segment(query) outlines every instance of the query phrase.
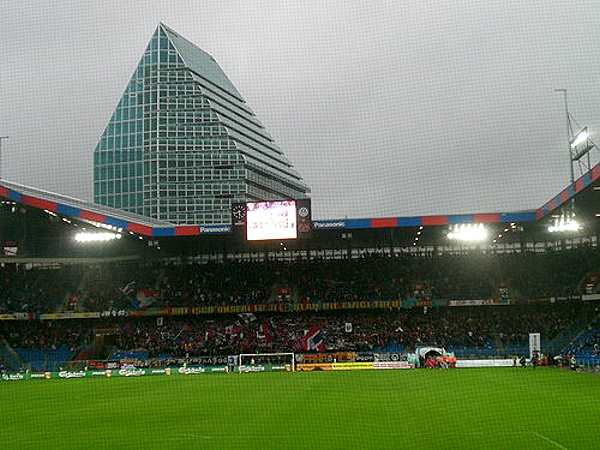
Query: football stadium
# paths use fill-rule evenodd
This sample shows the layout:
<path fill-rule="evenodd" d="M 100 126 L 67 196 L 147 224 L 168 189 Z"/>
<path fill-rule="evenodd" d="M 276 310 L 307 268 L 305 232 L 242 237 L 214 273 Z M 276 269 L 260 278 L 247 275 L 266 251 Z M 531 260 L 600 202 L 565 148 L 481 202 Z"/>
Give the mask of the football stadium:
<path fill-rule="evenodd" d="M 317 197 L 214 58 L 161 21 L 155 29 L 93 151 L 93 199 L 87 200 L 12 180 L 6 169 L 0 175 L 0 438 L 3 448 L 60 449 L 195 448 L 302 449 L 329 448 L 600 449 L 600 235 L 600 169 L 592 131 L 576 122 L 565 101 L 571 181 L 543 203 L 529 209 L 367 217 L 315 217 Z"/>

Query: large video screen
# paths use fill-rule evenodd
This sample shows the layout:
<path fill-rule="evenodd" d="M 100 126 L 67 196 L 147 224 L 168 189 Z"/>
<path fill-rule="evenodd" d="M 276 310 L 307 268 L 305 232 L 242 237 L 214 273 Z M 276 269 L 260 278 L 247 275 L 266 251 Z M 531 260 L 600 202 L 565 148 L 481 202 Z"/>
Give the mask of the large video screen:
<path fill-rule="evenodd" d="M 284 239 L 297 239 L 297 226 L 296 203 L 294 200 L 285 200 L 283 201 L 271 201 L 251 203 L 247 203 L 247 215 L 246 219 L 247 239 L 252 241 L 261 240 Z"/>

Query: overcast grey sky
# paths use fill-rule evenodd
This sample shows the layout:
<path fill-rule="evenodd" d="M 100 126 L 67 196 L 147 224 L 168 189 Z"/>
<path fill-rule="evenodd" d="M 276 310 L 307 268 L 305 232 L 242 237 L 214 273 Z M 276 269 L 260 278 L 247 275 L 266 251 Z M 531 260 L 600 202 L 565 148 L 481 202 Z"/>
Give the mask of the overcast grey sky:
<path fill-rule="evenodd" d="M 398 216 L 425 214 L 520 210 L 538 207 L 567 183 L 569 174 L 562 98 L 553 89 L 568 87 L 571 113 L 594 131 L 600 128 L 600 2 L 596 1 L 376 1 L 150 1 L 0 1 L 0 135 L 11 135 L 3 147 L 3 176 L 15 181 L 87 199 L 91 198 L 92 151 L 159 20 L 212 54 L 311 187 L 315 218 Z"/>

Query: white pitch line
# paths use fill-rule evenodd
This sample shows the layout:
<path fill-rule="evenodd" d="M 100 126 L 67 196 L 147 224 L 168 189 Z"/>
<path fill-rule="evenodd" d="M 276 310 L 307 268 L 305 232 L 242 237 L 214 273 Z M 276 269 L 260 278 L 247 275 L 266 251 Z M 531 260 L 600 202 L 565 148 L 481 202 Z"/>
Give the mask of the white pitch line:
<path fill-rule="evenodd" d="M 175 435 L 176 436 L 184 438 L 197 438 L 209 440 L 213 438 L 210 436 L 202 435 L 187 433 L 180 433 Z"/>
<path fill-rule="evenodd" d="M 539 433 L 535 432 L 533 432 L 533 434 L 542 439 L 546 441 L 563 450 L 568 450 L 567 448 L 555 441 Z"/>

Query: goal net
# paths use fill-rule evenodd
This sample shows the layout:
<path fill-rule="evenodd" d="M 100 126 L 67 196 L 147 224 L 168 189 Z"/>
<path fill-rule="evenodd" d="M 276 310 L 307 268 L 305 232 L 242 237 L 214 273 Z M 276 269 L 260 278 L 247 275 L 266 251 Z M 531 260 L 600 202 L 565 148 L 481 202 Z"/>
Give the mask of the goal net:
<path fill-rule="evenodd" d="M 295 371 L 295 357 L 294 353 L 257 353 L 255 354 L 240 354 L 238 357 L 238 371 L 242 373 L 247 372 L 274 371 Z"/>

